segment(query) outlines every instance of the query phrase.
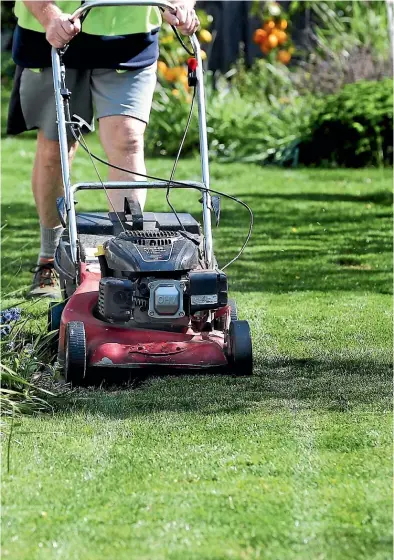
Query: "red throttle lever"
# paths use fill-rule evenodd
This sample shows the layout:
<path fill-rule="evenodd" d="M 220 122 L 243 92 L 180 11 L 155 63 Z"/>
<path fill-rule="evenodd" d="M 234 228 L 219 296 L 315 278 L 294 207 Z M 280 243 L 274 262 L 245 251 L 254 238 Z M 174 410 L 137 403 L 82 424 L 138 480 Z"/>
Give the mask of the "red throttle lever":
<path fill-rule="evenodd" d="M 197 71 L 198 62 L 196 58 L 193 57 L 188 59 L 187 63 L 188 69 L 188 83 L 189 87 L 195 87 L 197 84 L 197 74 L 196 69 Z"/>

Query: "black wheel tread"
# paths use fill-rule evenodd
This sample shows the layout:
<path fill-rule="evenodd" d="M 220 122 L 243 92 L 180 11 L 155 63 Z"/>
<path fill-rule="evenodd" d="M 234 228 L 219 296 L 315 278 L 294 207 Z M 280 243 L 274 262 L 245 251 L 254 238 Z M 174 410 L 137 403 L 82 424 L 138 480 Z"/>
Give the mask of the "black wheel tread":
<path fill-rule="evenodd" d="M 234 374 L 240 376 L 248 376 L 253 374 L 253 362 L 252 341 L 249 323 L 244 320 L 231 321 L 229 335 L 231 348 L 230 361 L 232 368 Z"/>
<path fill-rule="evenodd" d="M 84 379 L 86 371 L 86 339 L 84 326 L 82 322 L 77 321 L 73 321 L 67 324 L 66 333 L 66 352 L 68 355 L 67 364 L 65 368 L 65 373 L 66 381 L 70 382 L 73 384 L 80 384 Z"/>

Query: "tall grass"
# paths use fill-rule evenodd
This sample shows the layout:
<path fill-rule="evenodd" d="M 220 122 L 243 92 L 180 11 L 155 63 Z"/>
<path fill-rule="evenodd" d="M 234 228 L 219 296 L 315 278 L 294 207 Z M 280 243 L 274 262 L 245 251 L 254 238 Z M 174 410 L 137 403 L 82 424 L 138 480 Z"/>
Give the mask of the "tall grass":
<path fill-rule="evenodd" d="M 0 405 L 1 415 L 6 417 L 43 412 L 52 410 L 55 405 L 68 391 L 68 387 L 63 387 L 58 381 L 57 366 L 52 364 L 54 358 L 52 348 L 52 342 L 57 333 L 33 334 L 29 332 L 29 324 L 33 319 L 27 308 L 22 313 L 22 318 L 18 321 L 11 323 L 2 326 L 0 345 L 1 356 L 0 367 Z"/>

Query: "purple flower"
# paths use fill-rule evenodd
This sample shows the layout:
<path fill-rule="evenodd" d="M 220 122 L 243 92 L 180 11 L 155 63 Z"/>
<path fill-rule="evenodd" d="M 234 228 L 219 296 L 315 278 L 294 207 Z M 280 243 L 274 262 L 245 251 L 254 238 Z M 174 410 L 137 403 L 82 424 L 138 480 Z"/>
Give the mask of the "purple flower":
<path fill-rule="evenodd" d="M 0 312 L 0 324 L 4 324 L 20 320 L 21 316 L 21 310 L 18 308 L 11 308 Z"/>
<path fill-rule="evenodd" d="M 11 330 L 11 325 L 7 324 L 5 326 L 1 327 L 0 328 L 0 337 L 8 336 L 10 334 Z"/>

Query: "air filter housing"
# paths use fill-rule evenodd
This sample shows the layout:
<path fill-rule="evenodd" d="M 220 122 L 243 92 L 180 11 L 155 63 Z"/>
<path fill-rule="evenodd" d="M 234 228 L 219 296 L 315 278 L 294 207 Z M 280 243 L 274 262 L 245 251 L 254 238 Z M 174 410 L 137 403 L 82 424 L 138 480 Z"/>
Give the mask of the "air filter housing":
<path fill-rule="evenodd" d="M 173 272 L 185 272 L 197 268 L 200 260 L 200 247 L 201 240 L 200 236 L 188 233 L 184 235 L 178 231 L 144 230 L 140 231 L 129 231 L 123 232 L 116 237 L 109 240 L 104 244 L 105 255 L 108 267 L 116 273 L 126 274 L 135 273 L 139 274 Z"/>

